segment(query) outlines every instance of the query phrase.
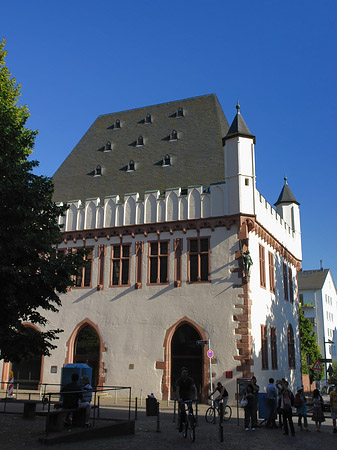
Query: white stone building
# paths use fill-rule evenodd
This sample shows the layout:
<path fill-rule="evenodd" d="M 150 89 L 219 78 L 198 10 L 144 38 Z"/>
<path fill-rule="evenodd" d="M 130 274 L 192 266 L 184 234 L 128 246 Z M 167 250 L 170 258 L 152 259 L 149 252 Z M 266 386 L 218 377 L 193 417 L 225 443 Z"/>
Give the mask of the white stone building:
<path fill-rule="evenodd" d="M 210 364 L 214 382 L 222 380 L 234 400 L 237 378 L 256 376 L 262 391 L 270 378 L 286 377 L 293 387 L 301 382 L 298 313 L 297 273 L 301 265 L 301 236 L 299 207 L 286 182 L 274 209 L 256 188 L 255 167 L 255 137 L 250 133 L 237 105 L 237 113 L 230 128 L 215 94 L 100 116 L 54 175 L 55 201 L 69 204 L 67 215 L 59 220 L 64 226 L 64 239 L 57 250 L 68 251 L 84 246 L 92 249 L 91 265 L 76 282 L 77 286 L 62 297 L 62 307 L 58 314 L 48 314 L 50 327 L 64 330 L 51 357 L 42 359 L 38 382 L 59 383 L 62 365 L 72 362 L 86 362 L 93 367 L 95 384 L 132 386 L 134 396 L 153 392 L 157 398 L 171 398 L 175 381 L 182 366 L 188 366 L 203 400 L 207 398 L 210 380 L 208 348 L 196 345 L 196 340 L 209 340 L 214 354 Z M 248 276 L 244 271 L 242 254 L 249 250 L 253 263 Z M 7 380 L 10 364 L 3 364 L 2 379 Z"/>
<path fill-rule="evenodd" d="M 316 333 L 318 345 L 323 358 L 332 360 L 337 358 L 337 294 L 335 284 L 330 269 L 325 269 L 321 268 L 320 270 L 307 270 L 298 272 L 299 297 L 303 310 L 304 316 L 310 320 L 313 325 L 313 329 Z M 329 367 L 329 363 L 324 366 L 324 369 Z"/>

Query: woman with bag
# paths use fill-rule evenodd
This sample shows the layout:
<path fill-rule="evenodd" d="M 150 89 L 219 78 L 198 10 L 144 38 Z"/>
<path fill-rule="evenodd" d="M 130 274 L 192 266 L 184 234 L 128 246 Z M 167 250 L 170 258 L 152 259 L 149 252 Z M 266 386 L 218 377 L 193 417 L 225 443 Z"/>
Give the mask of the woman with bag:
<path fill-rule="evenodd" d="M 281 381 L 277 381 L 276 386 L 278 388 L 279 394 L 281 401 L 281 408 L 283 419 L 284 431 L 283 435 L 289 435 L 288 427 L 288 423 L 290 428 L 292 436 L 295 436 L 295 432 L 292 417 L 292 404 L 294 396 L 288 387 L 288 382 L 283 379 Z"/>
<path fill-rule="evenodd" d="M 246 405 L 244 406 L 245 414 L 245 430 L 249 432 L 249 427 L 251 423 L 251 431 L 255 431 L 256 424 L 254 418 L 255 398 L 253 385 L 250 382 L 247 387 L 247 389 L 243 396 L 243 400 L 241 402 L 242 405 Z"/>
<path fill-rule="evenodd" d="M 303 386 L 299 386 L 297 390 L 295 397 L 294 405 L 297 410 L 298 418 L 298 425 L 301 431 L 302 431 L 302 417 L 303 419 L 303 424 L 306 431 L 308 432 L 307 413 L 307 411 L 306 398 L 304 394 L 304 390 Z"/>
<path fill-rule="evenodd" d="M 313 406 L 313 411 L 312 420 L 315 421 L 316 427 L 316 432 L 320 432 L 321 423 L 325 421 L 323 410 L 323 400 L 321 395 L 320 394 L 318 389 L 313 390 L 313 398 L 312 396 Z"/>

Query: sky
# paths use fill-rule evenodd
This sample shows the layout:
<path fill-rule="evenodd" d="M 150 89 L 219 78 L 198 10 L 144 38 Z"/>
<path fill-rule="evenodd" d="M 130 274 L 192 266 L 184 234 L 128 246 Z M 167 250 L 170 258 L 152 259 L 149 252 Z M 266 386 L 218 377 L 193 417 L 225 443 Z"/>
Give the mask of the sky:
<path fill-rule="evenodd" d="M 216 94 L 230 124 L 236 113 L 235 106 L 239 98 L 242 114 L 252 134 L 256 135 L 256 181 L 258 189 L 271 205 L 275 203 L 283 186 L 285 174 L 296 200 L 300 203 L 304 270 L 320 269 L 320 259 L 324 268 L 330 268 L 337 286 L 337 245 L 331 234 L 337 223 L 337 151 L 335 134 L 337 130 L 337 0 L 281 0 L 231 0 L 143 0 L 105 1 L 72 0 L 53 2 L 42 0 L 17 0 L 13 2 L 2 2 L 0 14 L 0 38 L 6 38 L 7 66 L 22 88 L 21 103 L 26 104 L 32 113 L 27 126 L 39 132 L 32 157 L 40 162 L 36 174 L 52 176 L 67 156 L 99 115 L 212 93 Z"/>

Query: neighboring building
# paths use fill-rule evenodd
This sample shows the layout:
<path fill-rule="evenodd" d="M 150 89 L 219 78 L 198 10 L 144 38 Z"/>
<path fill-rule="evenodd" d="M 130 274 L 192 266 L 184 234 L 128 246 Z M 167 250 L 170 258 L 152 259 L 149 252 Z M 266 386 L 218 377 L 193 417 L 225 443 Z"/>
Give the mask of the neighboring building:
<path fill-rule="evenodd" d="M 305 316 L 312 322 L 314 330 L 317 336 L 318 345 L 323 358 L 326 359 L 337 359 L 337 294 L 335 284 L 330 269 L 322 269 L 318 270 L 312 270 L 300 271 L 298 274 L 298 281 L 300 302 Z"/>
<path fill-rule="evenodd" d="M 301 266 L 301 236 L 299 206 L 286 182 L 274 209 L 256 188 L 255 173 L 255 138 L 249 130 L 237 105 L 237 113 L 230 128 L 215 94 L 99 116 L 54 175 L 55 201 L 69 204 L 67 215 L 59 220 L 64 226 L 63 242 L 58 247 L 58 252 L 73 251 L 82 246 L 92 249 L 90 264 L 76 280 L 76 286 L 61 298 L 63 306 L 58 314 L 47 313 L 50 327 L 64 330 L 51 357 L 42 360 L 40 382 L 59 383 L 62 365 L 72 362 L 88 362 L 94 369 L 94 384 L 131 386 L 135 397 L 152 392 L 159 398 L 172 398 L 175 381 L 182 366 L 188 366 L 203 400 L 207 398 L 210 380 L 208 346 L 195 345 L 198 340 L 210 341 L 214 355 L 211 361 L 213 381 L 223 381 L 233 400 L 238 378 L 256 376 L 262 391 L 270 378 L 286 377 L 293 387 L 301 384 L 298 314 L 297 273 Z M 7 379 L 9 365 L 3 364 L 3 380 Z M 250 271 L 248 249 L 253 262 Z"/>

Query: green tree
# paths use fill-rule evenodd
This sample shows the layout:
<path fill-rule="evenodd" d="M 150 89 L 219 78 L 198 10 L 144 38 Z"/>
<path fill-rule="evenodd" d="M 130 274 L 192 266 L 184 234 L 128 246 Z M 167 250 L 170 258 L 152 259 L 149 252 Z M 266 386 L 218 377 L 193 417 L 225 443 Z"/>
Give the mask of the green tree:
<path fill-rule="evenodd" d="M 0 43 L 0 252 L 2 259 L 0 267 L 0 359 L 14 361 L 41 355 L 48 355 L 55 346 L 52 342 L 56 339 L 61 330 L 50 330 L 43 312 L 48 310 L 56 312 L 61 305 L 59 294 L 66 292 L 77 272 L 76 268 L 83 264 L 83 253 L 63 255 L 57 253 L 55 247 L 62 241 L 62 234 L 57 222 L 59 215 L 65 213 L 65 207 L 59 207 L 52 201 L 53 187 L 51 178 L 34 175 L 32 171 L 39 163 L 28 159 L 32 152 L 37 132 L 26 128 L 25 124 L 29 116 L 28 107 L 19 105 L 20 87 L 11 75 L 5 63 L 5 40 Z M 34 323 L 41 329 L 41 333 L 27 333 L 24 322 Z"/>
<path fill-rule="evenodd" d="M 305 318 L 302 310 L 300 307 L 300 339 L 301 351 L 302 373 L 305 374 L 310 374 L 310 368 L 308 364 L 308 358 L 310 358 L 313 364 L 317 359 L 322 358 L 317 343 L 316 335 L 312 328 L 312 324 L 309 319 Z M 314 379 L 320 380 L 323 375 L 323 370 L 321 374 L 314 374 Z"/>

